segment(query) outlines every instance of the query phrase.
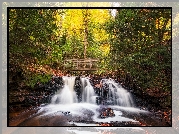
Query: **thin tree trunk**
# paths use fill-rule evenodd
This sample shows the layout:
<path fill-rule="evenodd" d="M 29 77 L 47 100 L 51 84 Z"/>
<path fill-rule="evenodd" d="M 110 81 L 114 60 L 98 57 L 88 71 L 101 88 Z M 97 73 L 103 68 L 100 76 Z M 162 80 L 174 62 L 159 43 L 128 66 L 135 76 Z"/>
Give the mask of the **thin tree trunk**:
<path fill-rule="evenodd" d="M 85 29 L 84 32 L 85 30 L 84 37 L 84 59 L 86 59 L 86 51 L 88 42 L 87 41 L 87 34 Z"/>
<path fill-rule="evenodd" d="M 87 41 L 88 35 L 88 17 L 87 19 L 88 15 L 88 9 L 86 9 L 84 13 L 84 59 L 86 59 L 86 54 L 88 43 L 88 39 Z"/>

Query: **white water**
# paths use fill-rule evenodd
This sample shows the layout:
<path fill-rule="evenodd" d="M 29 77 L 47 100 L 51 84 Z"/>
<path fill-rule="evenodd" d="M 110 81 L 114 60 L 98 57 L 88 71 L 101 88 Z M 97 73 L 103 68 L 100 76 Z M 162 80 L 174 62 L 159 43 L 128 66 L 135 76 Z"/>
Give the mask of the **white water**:
<path fill-rule="evenodd" d="M 82 93 L 82 102 L 85 102 L 95 104 L 96 100 L 96 96 L 93 88 L 91 84 L 90 83 L 89 79 L 87 78 L 81 78 L 82 84 L 82 90 L 83 88 Z"/>
<path fill-rule="evenodd" d="M 133 107 L 134 105 L 133 100 L 130 93 L 128 92 L 112 79 L 102 79 L 101 82 L 103 86 L 102 88 L 105 86 L 107 86 L 109 90 L 109 94 L 107 96 L 107 100 L 109 101 L 113 101 L 115 105 L 129 107 Z M 76 92 L 74 91 L 75 77 L 65 77 L 67 76 L 63 77 L 64 84 L 64 88 L 60 90 L 58 90 L 56 94 L 52 97 L 51 103 L 54 104 L 69 104 L 76 103 L 78 102 Z M 96 104 L 96 97 L 97 97 L 91 84 L 90 83 L 89 78 L 85 77 L 86 78 L 81 78 L 82 86 L 82 102 L 80 103 L 87 103 Z M 103 97 L 103 94 L 102 95 Z"/>
<path fill-rule="evenodd" d="M 52 98 L 51 103 L 54 104 L 69 104 L 76 103 L 78 102 L 76 94 L 75 90 L 74 92 L 75 77 L 63 77 L 64 84 L 64 88 L 63 89 L 58 91 Z"/>
<path fill-rule="evenodd" d="M 117 83 L 112 79 L 102 79 L 102 84 L 104 85 L 105 83 L 108 87 L 109 85 L 109 94 L 108 99 L 113 100 L 115 105 L 121 106 L 130 107 L 134 106 L 134 103 L 131 95 L 128 91 L 123 88 L 122 87 L 122 86 Z"/>
<path fill-rule="evenodd" d="M 65 115 L 62 113 L 69 111 L 70 111 L 70 115 L 67 115 L 75 118 L 73 119 L 80 117 L 83 119 L 85 119 L 89 117 L 89 115 L 85 112 L 88 111 L 94 114 L 92 117 L 92 120 L 96 122 L 102 122 L 109 123 L 112 121 L 114 122 L 119 121 L 117 122 L 126 121 L 131 121 L 135 123 L 139 123 L 139 122 L 133 119 L 127 118 L 128 117 L 123 117 L 122 111 L 128 111 L 134 113 L 145 113 L 147 114 L 148 112 L 144 110 L 141 110 L 137 108 L 116 106 L 108 106 L 110 107 L 113 109 L 114 109 L 115 116 L 113 117 L 103 118 L 105 119 L 99 118 L 99 116 L 100 114 L 98 110 L 100 106 L 96 105 L 97 104 L 83 103 L 75 103 L 71 104 L 67 104 L 69 105 L 63 104 L 51 104 L 41 108 L 38 112 L 39 113 L 45 112 L 39 116 L 39 118 L 43 116 L 52 116 L 52 117 L 56 116 Z M 79 126 L 98 126 L 98 123 L 96 124 L 93 123 L 89 124 L 73 122 L 69 122 L 69 124 L 75 124 Z"/>
<path fill-rule="evenodd" d="M 121 121 L 127 121 L 138 122 L 136 120 L 124 117 L 123 116 L 121 111 L 138 112 L 136 113 L 143 112 L 147 112 L 134 107 L 133 108 L 133 101 L 131 96 L 129 92 L 128 92 L 124 89 L 112 79 L 104 79 L 100 82 L 109 86 L 109 96 L 107 96 L 108 100 L 110 98 L 114 100 L 115 100 L 115 105 L 108 105 L 108 107 L 110 107 L 114 110 L 115 116 L 102 119 L 103 118 L 99 118 L 100 113 L 98 111 L 101 106 L 101 105 L 96 105 L 95 100 L 96 102 L 96 95 L 92 86 L 88 78 L 81 78 L 82 86 L 82 102 L 78 103 L 77 97 L 75 91 L 74 92 L 75 77 L 63 77 L 64 83 L 64 88 L 59 90 L 56 94 L 52 97 L 51 104 L 41 108 L 37 113 L 46 112 L 39 116 L 49 115 L 48 116 L 61 115 L 65 112 L 70 111 L 70 115 L 75 118 L 78 117 L 84 118 L 84 119 L 89 117 L 89 115 L 85 112 L 87 111 L 91 111 L 89 112 L 93 113 L 92 120 L 96 122 L 100 122 Z M 79 126 L 93 126 L 96 124 L 89 124 L 73 122 L 74 123 Z M 102 105 L 104 108 L 105 106 Z"/>

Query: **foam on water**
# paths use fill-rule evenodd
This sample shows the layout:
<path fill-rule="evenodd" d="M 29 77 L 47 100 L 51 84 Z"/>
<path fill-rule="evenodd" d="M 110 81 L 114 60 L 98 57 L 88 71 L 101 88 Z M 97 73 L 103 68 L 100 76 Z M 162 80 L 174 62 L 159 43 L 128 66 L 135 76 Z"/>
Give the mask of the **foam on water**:
<path fill-rule="evenodd" d="M 122 112 L 122 111 L 126 110 L 125 111 L 137 113 L 142 112 L 146 112 L 148 111 L 137 109 L 139 108 L 131 107 L 135 105 L 134 104 L 131 96 L 129 92 L 128 92 L 124 89 L 117 83 L 114 80 L 110 79 L 104 79 L 102 80 L 102 84 L 106 84 L 109 88 L 109 92 L 108 99 L 110 96 L 115 103 L 115 105 L 110 105 L 106 106 L 109 107 L 113 109 L 115 116 L 111 117 L 104 118 L 99 118 L 100 115 L 99 110 L 102 107 L 106 107 L 103 105 L 97 105 L 96 103 L 96 99 L 97 95 L 96 95 L 92 86 L 88 78 L 81 78 L 82 86 L 82 102 L 78 103 L 76 92 L 74 91 L 75 77 L 63 77 L 64 83 L 64 88 L 60 90 L 52 97 L 51 104 L 41 107 L 38 113 L 40 113 L 40 116 L 49 116 L 60 115 L 64 115 L 64 112 L 70 112 L 70 115 L 73 117 L 89 118 L 90 115 L 92 119 L 95 122 L 106 122 L 110 123 L 111 121 L 115 122 L 116 121 L 120 122 L 121 121 L 129 121 L 136 122 L 138 121 L 129 118 L 123 117 Z M 94 126 L 97 124 L 91 123 L 93 124 L 89 124 L 73 122 L 75 124 L 79 126 Z"/>
<path fill-rule="evenodd" d="M 124 110 L 125 111 L 137 113 L 143 113 L 141 112 L 145 113 L 149 113 L 149 111 L 143 110 L 138 108 L 132 107 L 125 107 L 113 105 L 108 106 L 111 107 L 113 109 Z"/>
<path fill-rule="evenodd" d="M 62 112 L 65 112 L 70 111 L 70 113 L 74 116 L 84 116 L 82 115 L 86 116 L 83 113 L 87 110 L 93 112 L 95 112 L 98 107 L 98 106 L 93 104 L 87 103 L 75 103 L 71 104 L 50 104 L 44 107 L 41 107 L 40 111 L 39 109 L 39 113 L 43 111 L 45 111 L 45 113 L 40 116 L 46 115 L 50 115 L 48 116 L 55 114 L 53 113 L 57 114 L 55 115 L 62 114 Z"/>
<path fill-rule="evenodd" d="M 67 104 L 69 105 L 63 104 L 51 104 L 40 108 L 39 113 L 40 113 L 44 111 L 46 112 L 40 115 L 41 116 L 50 116 L 59 115 L 63 115 L 64 112 L 70 111 L 70 115 L 74 117 L 79 117 L 79 116 L 83 118 L 83 117 L 88 118 L 89 116 L 90 115 L 86 114 L 86 110 L 87 110 L 95 115 L 92 116 L 92 120 L 96 122 L 106 122 L 110 123 L 111 121 L 116 122 L 116 121 L 120 122 L 125 121 L 138 122 L 138 121 L 128 118 L 122 116 L 122 111 L 121 113 L 120 109 L 128 111 L 131 111 L 135 113 L 142 112 L 146 112 L 146 111 L 135 108 L 124 107 L 116 106 L 109 106 L 113 109 L 113 108 L 116 109 L 112 111 L 114 111 L 115 116 L 113 117 L 103 118 L 105 119 L 99 118 L 100 113 L 98 111 L 100 107 L 99 105 L 87 103 L 74 103 L 72 104 Z M 75 124 L 81 126 L 96 126 L 96 124 L 90 124 L 80 123 L 72 122 Z"/>

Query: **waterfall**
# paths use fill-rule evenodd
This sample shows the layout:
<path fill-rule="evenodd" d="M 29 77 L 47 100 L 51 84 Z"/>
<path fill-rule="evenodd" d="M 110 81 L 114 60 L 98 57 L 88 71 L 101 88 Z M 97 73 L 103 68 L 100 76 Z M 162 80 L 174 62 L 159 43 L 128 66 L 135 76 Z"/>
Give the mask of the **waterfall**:
<path fill-rule="evenodd" d="M 134 103 L 131 95 L 130 92 L 129 92 L 123 88 L 122 87 L 122 86 L 117 83 L 112 79 L 102 79 L 101 81 L 104 87 L 105 85 L 105 88 L 108 88 L 108 92 L 107 99 L 114 102 L 114 105 L 116 105 L 130 107 L 134 106 Z"/>
<path fill-rule="evenodd" d="M 78 102 L 76 94 L 75 90 L 74 92 L 75 77 L 68 77 L 64 76 L 63 78 L 64 84 L 64 86 L 62 90 L 57 91 L 57 92 L 52 98 L 51 103 L 54 104 L 59 104 L 57 103 L 64 104 L 69 104 L 76 103 Z"/>
<path fill-rule="evenodd" d="M 81 103 L 87 103 L 96 104 L 96 103 L 97 102 L 101 102 L 97 104 L 103 104 L 105 100 L 106 101 L 108 105 L 116 105 L 121 106 L 130 107 L 134 106 L 133 100 L 131 94 L 120 85 L 117 83 L 112 79 L 102 79 L 101 81 L 102 87 L 101 87 L 99 96 L 96 95 L 93 87 L 90 82 L 90 79 L 87 77 L 82 77 L 80 78 L 81 82 L 81 89 L 83 90 L 80 90 L 81 98 Z M 64 85 L 63 89 L 58 90 L 56 94 L 52 97 L 51 103 L 54 104 L 70 104 L 77 103 L 79 102 L 77 96 L 77 94 L 74 89 L 75 83 L 75 78 L 77 77 L 69 77 L 65 76 L 63 77 Z M 101 100 L 99 101 L 98 99 L 100 96 Z"/>
<path fill-rule="evenodd" d="M 83 88 L 82 93 L 82 102 L 93 103 L 93 105 L 96 101 L 96 96 L 94 90 L 94 89 L 90 83 L 89 79 L 87 78 L 81 78 L 82 86 L 82 90 Z"/>
<path fill-rule="evenodd" d="M 53 123 L 57 123 L 54 125 L 64 124 L 62 125 L 71 124 L 81 126 L 87 126 L 106 123 L 109 125 L 119 126 L 132 123 L 136 124 L 136 123 L 140 125 L 140 122 L 136 120 L 136 115 L 142 118 L 138 113 L 143 112 L 147 111 L 135 108 L 131 94 L 126 90 L 117 82 L 111 78 L 107 79 L 101 79 L 97 78 L 91 79 L 88 77 L 69 77 L 65 76 L 61 79 L 64 85 L 58 86 L 59 88 L 54 96 L 52 95 L 51 104 L 42 106 L 38 112 L 39 116 L 45 116 L 41 119 L 46 119 Z M 52 116 L 52 121 L 51 119 L 47 116 Z M 133 113 L 137 113 L 133 116 L 132 115 Z M 64 118 L 66 120 L 60 120 Z"/>

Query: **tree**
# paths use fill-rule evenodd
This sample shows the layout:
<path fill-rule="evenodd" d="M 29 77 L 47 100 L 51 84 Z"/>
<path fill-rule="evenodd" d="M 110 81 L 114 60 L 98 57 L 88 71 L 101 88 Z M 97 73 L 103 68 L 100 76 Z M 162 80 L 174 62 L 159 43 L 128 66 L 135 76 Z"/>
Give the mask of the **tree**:
<path fill-rule="evenodd" d="M 49 72 L 49 68 L 53 68 L 58 69 L 59 67 L 63 67 L 63 60 L 66 58 L 97 58 L 104 59 L 100 55 L 107 56 L 108 51 L 104 51 L 103 49 L 105 45 L 108 41 L 103 25 L 110 16 L 108 10 L 96 9 L 34 9 L 15 9 L 11 8 L 9 11 L 9 56 L 10 70 L 17 72 L 20 70 L 26 77 L 26 82 L 30 82 L 30 84 L 32 79 L 33 86 L 37 80 L 35 80 L 36 75 L 40 75 L 39 78 L 43 76 L 43 72 L 50 75 L 53 71 Z"/>
<path fill-rule="evenodd" d="M 66 56 L 66 57 L 71 58 L 75 57 L 80 58 L 98 58 L 98 56 L 100 56 L 102 52 L 100 48 L 107 40 L 107 35 L 104 29 L 103 24 L 110 16 L 108 10 L 96 9 L 68 9 L 65 14 L 64 17 L 62 29 L 68 29 L 67 33 L 65 34 L 67 35 L 66 42 L 65 46 L 63 50 Z"/>
<path fill-rule="evenodd" d="M 119 68 L 123 70 L 126 74 L 129 73 L 133 76 L 133 80 L 137 83 L 138 87 L 142 87 L 144 90 L 148 88 L 164 91 L 162 90 L 170 90 L 171 84 L 171 41 L 171 9 L 117 9 L 117 15 L 107 23 L 107 30 L 111 36 L 111 62 L 115 61 L 116 67 L 115 69 Z"/>
<path fill-rule="evenodd" d="M 30 81 L 32 75 L 34 75 L 34 70 L 38 71 L 38 69 L 42 70 L 42 66 L 46 65 L 51 64 L 51 60 L 50 56 L 55 46 L 54 43 L 58 40 L 57 36 L 56 31 L 58 27 L 55 22 L 57 19 L 55 17 L 58 12 L 58 10 L 54 9 L 49 10 L 47 9 L 17 9 L 9 8 L 9 57 L 10 71 L 17 72 L 20 70 L 26 77 L 26 82 Z"/>

